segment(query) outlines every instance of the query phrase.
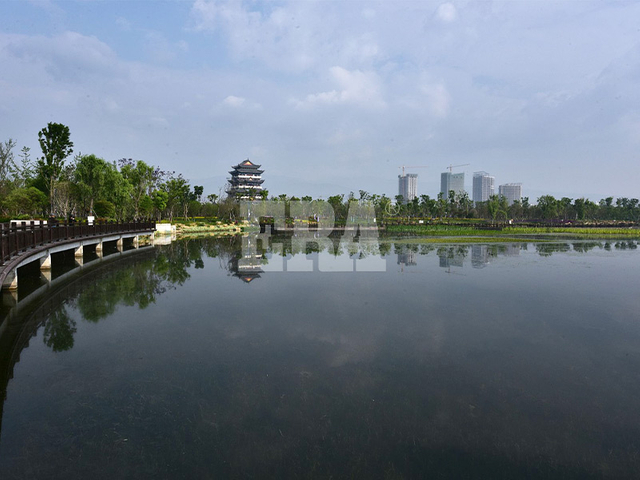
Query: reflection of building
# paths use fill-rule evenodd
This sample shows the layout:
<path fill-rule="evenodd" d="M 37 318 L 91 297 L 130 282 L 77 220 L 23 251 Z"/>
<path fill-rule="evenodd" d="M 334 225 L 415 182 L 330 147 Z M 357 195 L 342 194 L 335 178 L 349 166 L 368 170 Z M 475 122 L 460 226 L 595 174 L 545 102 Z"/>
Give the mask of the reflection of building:
<path fill-rule="evenodd" d="M 439 257 L 439 266 L 443 268 L 447 268 L 452 266 L 459 267 L 463 267 L 463 262 L 466 255 L 467 247 L 449 247 L 440 249 L 437 253 Z"/>
<path fill-rule="evenodd" d="M 454 174 L 450 172 L 445 172 L 441 174 L 441 192 L 445 197 L 448 197 L 449 191 L 453 190 L 456 194 L 460 194 L 464 192 L 464 172 Z"/>
<path fill-rule="evenodd" d="M 229 172 L 231 175 L 227 192 L 229 196 L 243 200 L 251 199 L 257 196 L 262 189 L 262 184 L 264 181 L 260 175 L 265 172 L 259 169 L 260 165 L 254 164 L 248 159 L 234 166 L 233 170 Z"/>
<path fill-rule="evenodd" d="M 397 264 L 405 266 L 413 266 L 417 265 L 417 253 L 413 251 L 409 251 L 397 254 Z"/>
<path fill-rule="evenodd" d="M 254 236 L 246 236 L 242 238 L 242 248 L 240 257 L 233 255 L 229 261 L 229 269 L 233 274 L 233 276 L 237 277 L 247 283 L 249 283 L 255 279 L 261 277 L 260 273 L 264 273 L 262 266 L 262 255 L 257 252 L 257 248 L 255 244 L 256 240 Z"/>
<path fill-rule="evenodd" d="M 522 245 L 520 244 L 508 244 L 504 246 L 505 248 L 503 254 L 506 256 L 519 256 L 522 249 Z"/>
<path fill-rule="evenodd" d="M 488 245 L 472 245 L 471 248 L 472 252 L 471 259 L 471 263 L 473 268 L 483 268 L 490 263 L 490 254 Z"/>
<path fill-rule="evenodd" d="M 402 195 L 405 203 L 410 202 L 417 197 L 417 174 L 408 174 L 404 175 L 398 175 L 399 191 L 399 195 Z"/>
<path fill-rule="evenodd" d="M 484 202 L 489 200 L 490 196 L 494 194 L 495 188 L 494 186 L 495 178 L 484 171 L 475 172 L 473 176 L 473 183 L 472 194 L 474 202 Z"/>
<path fill-rule="evenodd" d="M 512 205 L 516 200 L 521 202 L 522 194 L 522 183 L 508 183 L 510 184 L 499 185 L 499 195 L 505 197 L 507 200 L 509 205 Z"/>

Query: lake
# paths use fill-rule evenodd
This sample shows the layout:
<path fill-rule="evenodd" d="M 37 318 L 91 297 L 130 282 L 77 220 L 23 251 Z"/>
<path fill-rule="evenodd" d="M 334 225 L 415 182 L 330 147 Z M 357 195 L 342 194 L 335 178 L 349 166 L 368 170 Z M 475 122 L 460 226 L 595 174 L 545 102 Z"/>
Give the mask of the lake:
<path fill-rule="evenodd" d="M 51 276 L 64 279 L 34 299 L 22 300 L 46 283 L 35 272 L 31 281 L 20 282 L 19 303 L 5 295 L 0 326 L 0 478 L 564 478 L 636 478 L 640 463 L 640 254 L 637 241 L 621 240 L 461 244 L 406 238 L 361 239 L 357 242 L 334 239 L 247 236 L 181 239 L 162 246 L 146 247 L 75 273 L 73 257 L 60 259 Z"/>

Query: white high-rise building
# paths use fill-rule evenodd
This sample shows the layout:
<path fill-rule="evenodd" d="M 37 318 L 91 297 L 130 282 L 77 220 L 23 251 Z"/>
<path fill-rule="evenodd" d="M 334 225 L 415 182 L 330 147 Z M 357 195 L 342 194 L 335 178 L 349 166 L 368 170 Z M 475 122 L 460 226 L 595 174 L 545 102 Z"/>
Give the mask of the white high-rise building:
<path fill-rule="evenodd" d="M 417 174 L 408 174 L 404 175 L 398 175 L 399 195 L 403 196 L 405 203 L 410 202 L 417 197 Z"/>
<path fill-rule="evenodd" d="M 522 183 L 508 183 L 510 184 L 499 185 L 499 195 L 505 197 L 507 200 L 509 205 L 513 204 L 515 200 L 521 201 L 522 197 Z"/>
<path fill-rule="evenodd" d="M 475 172 L 473 178 L 473 187 L 472 198 L 475 203 L 488 201 L 491 195 L 494 195 L 495 191 L 495 177 L 491 176 L 486 172 L 481 171 L 479 172 Z"/>
<path fill-rule="evenodd" d="M 449 195 L 449 191 L 453 190 L 456 194 L 460 194 L 464 192 L 464 172 L 454 174 L 450 172 L 445 172 L 441 174 L 441 192 L 446 199 Z"/>

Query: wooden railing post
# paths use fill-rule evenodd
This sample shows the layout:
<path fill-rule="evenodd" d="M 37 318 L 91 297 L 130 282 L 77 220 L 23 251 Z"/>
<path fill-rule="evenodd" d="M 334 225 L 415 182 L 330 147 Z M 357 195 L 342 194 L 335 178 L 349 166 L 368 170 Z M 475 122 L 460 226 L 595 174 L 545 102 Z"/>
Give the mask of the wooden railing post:
<path fill-rule="evenodd" d="M 5 248 L 5 226 L 4 224 L 0 224 L 0 265 L 3 265 L 5 261 L 6 257 Z"/>

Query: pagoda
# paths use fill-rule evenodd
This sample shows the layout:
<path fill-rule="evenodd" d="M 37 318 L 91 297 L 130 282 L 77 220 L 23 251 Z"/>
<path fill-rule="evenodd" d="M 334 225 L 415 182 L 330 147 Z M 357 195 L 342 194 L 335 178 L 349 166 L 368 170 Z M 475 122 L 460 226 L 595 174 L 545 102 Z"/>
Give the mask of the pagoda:
<path fill-rule="evenodd" d="M 234 166 L 233 170 L 229 172 L 231 176 L 228 187 L 227 192 L 229 196 L 238 200 L 251 200 L 257 196 L 262 190 L 263 179 L 261 179 L 261 175 L 264 171 L 259 169 L 261 165 L 254 164 L 248 159 Z"/>

